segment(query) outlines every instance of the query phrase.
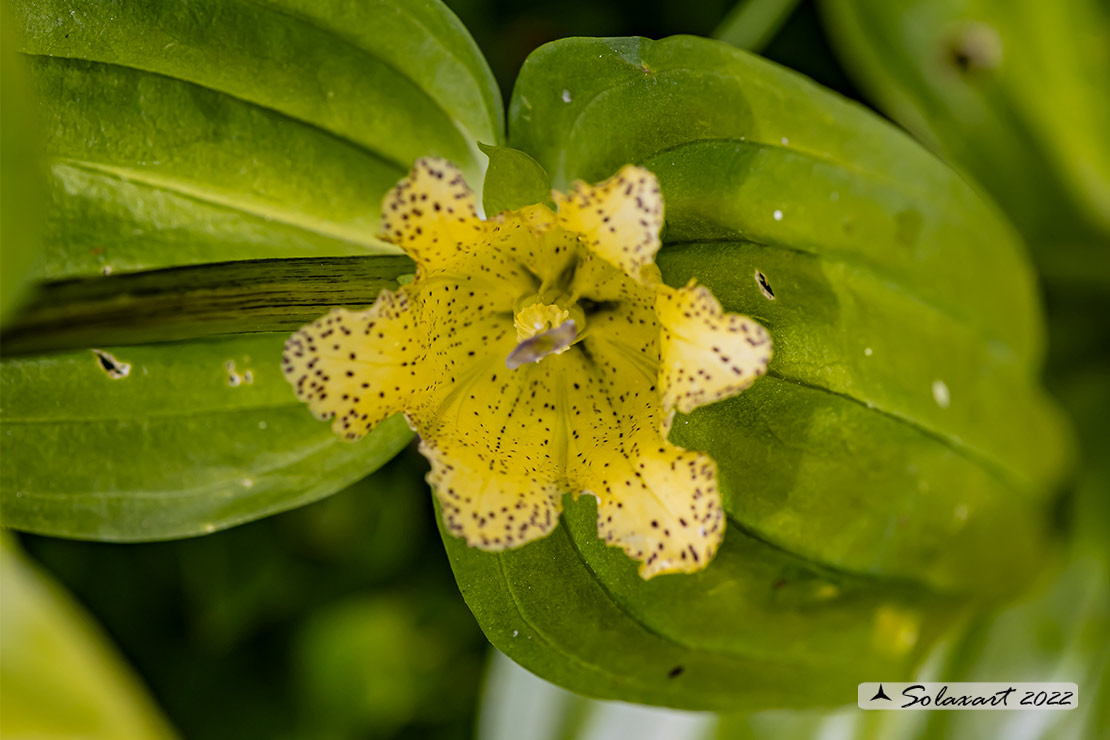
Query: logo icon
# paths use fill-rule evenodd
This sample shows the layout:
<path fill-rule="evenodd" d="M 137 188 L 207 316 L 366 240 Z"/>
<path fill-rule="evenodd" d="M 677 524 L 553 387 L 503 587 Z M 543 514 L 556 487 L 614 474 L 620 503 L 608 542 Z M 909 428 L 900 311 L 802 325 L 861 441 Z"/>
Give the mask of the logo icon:
<path fill-rule="evenodd" d="M 882 683 L 880 683 L 877 693 L 872 697 L 871 696 L 871 701 L 874 701 L 878 699 L 883 699 L 887 701 L 893 701 L 890 697 L 885 694 Z"/>

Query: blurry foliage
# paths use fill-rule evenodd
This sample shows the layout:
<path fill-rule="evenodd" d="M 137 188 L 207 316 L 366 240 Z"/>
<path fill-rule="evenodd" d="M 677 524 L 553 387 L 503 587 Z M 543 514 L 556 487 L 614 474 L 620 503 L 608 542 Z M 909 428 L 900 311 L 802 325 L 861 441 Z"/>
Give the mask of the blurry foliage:
<path fill-rule="evenodd" d="M 876 105 L 942 157 L 975 179 L 1002 207 L 1024 235 L 1048 285 L 1067 288 L 1085 285 L 1105 291 L 1110 285 L 1110 115 L 1110 5 L 1103 0 L 824 0 L 821 4 L 828 37 L 852 75 Z"/>
<path fill-rule="evenodd" d="M 719 24 L 714 33 L 714 37 L 739 48 L 754 52 L 760 52 L 793 14 L 799 0 L 740 0 L 724 20 Z"/>
<path fill-rule="evenodd" d="M 25 295 L 25 279 L 32 270 L 38 257 L 41 223 L 45 202 L 45 184 L 43 178 L 38 124 L 33 106 L 29 104 L 30 92 L 23 61 L 17 54 L 6 5 L 0 5 L 0 144 L 0 192 L 8 194 L 0 203 L 0 326 Z M 19 192 L 18 201 L 10 195 Z"/>
<path fill-rule="evenodd" d="M 127 545 L 97 544 L 24 536 L 24 546 L 85 602 L 147 682 L 170 720 L 186 738 L 272 738 L 326 740 L 344 738 L 469 738 L 486 644 L 456 590 L 434 524 L 422 458 L 410 449 L 370 478 L 311 506 L 202 538 L 166 543 Z"/>
<path fill-rule="evenodd" d="M 11 537 L 0 531 L 0 695 L 4 709 L 0 714 L 0 735 L 8 740 L 79 737 L 88 740 L 164 740 L 173 736 L 132 673 L 86 613 L 39 568 L 27 560 Z"/>

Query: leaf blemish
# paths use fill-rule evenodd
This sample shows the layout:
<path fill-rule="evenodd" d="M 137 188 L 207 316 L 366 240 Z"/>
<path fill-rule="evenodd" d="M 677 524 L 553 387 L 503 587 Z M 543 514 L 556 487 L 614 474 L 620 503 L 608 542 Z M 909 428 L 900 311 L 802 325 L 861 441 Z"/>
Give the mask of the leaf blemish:
<path fill-rule="evenodd" d="M 979 72 L 989 72 L 997 69 L 1001 66 L 1003 50 L 1001 37 L 996 29 L 988 25 L 980 23 L 969 23 L 956 31 L 949 40 L 946 51 L 949 63 L 960 75 L 970 75 Z"/>
<path fill-rule="evenodd" d="M 244 377 L 238 374 L 235 369 L 235 364 L 233 360 L 229 360 L 223 364 L 228 374 L 228 378 L 227 382 L 230 387 L 237 387 L 244 381 Z M 249 384 L 253 379 L 247 381 Z"/>
<path fill-rule="evenodd" d="M 756 282 L 765 298 L 769 300 L 775 300 L 775 295 L 765 275 L 760 270 L 756 269 L 754 274 Z"/>
<path fill-rule="evenodd" d="M 940 408 L 948 408 L 950 404 L 950 392 L 948 387 L 943 381 L 938 379 L 932 385 L 932 393 L 935 401 Z"/>
<path fill-rule="evenodd" d="M 684 671 L 684 667 L 680 665 L 670 670 L 667 676 L 672 679 L 676 678 L 681 675 Z"/>
<path fill-rule="evenodd" d="M 128 377 L 131 369 L 131 365 L 118 360 L 110 354 L 101 350 L 93 349 L 92 351 L 96 357 L 99 367 L 112 379 L 122 379 Z"/>

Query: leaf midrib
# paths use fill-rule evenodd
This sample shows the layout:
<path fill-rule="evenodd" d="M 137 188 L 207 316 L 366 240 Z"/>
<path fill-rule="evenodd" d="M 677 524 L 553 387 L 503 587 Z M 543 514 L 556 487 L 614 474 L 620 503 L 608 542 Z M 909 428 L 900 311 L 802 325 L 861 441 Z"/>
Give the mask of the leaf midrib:
<path fill-rule="evenodd" d="M 781 381 L 840 398 L 909 428 L 921 435 L 938 443 L 983 470 L 1006 488 L 1029 497 L 1033 496 L 1032 486 L 1020 480 L 1002 465 L 977 449 L 966 444 L 962 439 L 931 428 L 914 419 L 862 400 L 851 395 L 800 379 L 787 376 L 770 368 L 766 375 Z"/>
<path fill-rule="evenodd" d="M 391 244 L 367 235 L 361 230 L 355 232 L 329 226 L 329 222 L 315 218 L 296 218 L 293 210 L 265 206 L 259 202 L 234 197 L 229 194 L 212 189 L 198 186 L 183 178 L 161 175 L 134 168 L 111 165 L 84 159 L 64 157 L 53 157 L 54 163 L 93 174 L 136 183 L 153 189 L 166 190 L 189 200 L 221 208 L 297 229 L 356 246 L 380 249 L 383 253 L 400 254 L 399 250 Z"/>

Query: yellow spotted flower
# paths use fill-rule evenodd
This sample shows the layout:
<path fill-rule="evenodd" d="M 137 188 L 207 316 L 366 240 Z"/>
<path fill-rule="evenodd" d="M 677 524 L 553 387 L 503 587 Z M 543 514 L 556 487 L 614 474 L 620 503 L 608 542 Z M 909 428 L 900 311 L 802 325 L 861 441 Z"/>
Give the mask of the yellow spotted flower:
<path fill-rule="evenodd" d="M 318 418 L 332 420 L 335 432 L 356 440 L 388 416 L 401 411 L 421 439 L 420 450 L 432 464 L 428 479 L 441 503 L 446 528 L 472 546 L 493 551 L 516 547 L 546 535 L 557 525 L 564 493 L 595 495 L 598 502 L 598 535 L 640 562 L 640 576 L 697 571 L 713 558 L 726 526 L 712 458 L 671 445 L 666 438 L 675 410 L 686 412 L 743 390 L 766 371 L 772 344 L 764 328 L 745 316 L 724 313 L 709 289 L 692 284 L 678 290 L 665 285 L 655 264 L 664 207 L 655 175 L 632 165 L 595 187 L 579 182 L 569 194 L 553 193 L 558 212 L 539 204 L 483 220 L 477 214 L 475 197 L 454 165 L 430 157 L 416 162 L 410 175 L 387 194 L 383 205 L 384 237 L 410 255 L 418 266 L 412 283 L 382 294 L 364 311 L 336 310 L 294 334 L 285 344 L 283 374 Z"/>

